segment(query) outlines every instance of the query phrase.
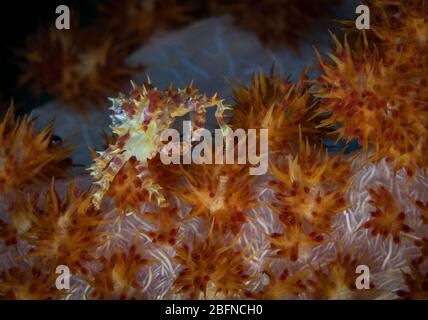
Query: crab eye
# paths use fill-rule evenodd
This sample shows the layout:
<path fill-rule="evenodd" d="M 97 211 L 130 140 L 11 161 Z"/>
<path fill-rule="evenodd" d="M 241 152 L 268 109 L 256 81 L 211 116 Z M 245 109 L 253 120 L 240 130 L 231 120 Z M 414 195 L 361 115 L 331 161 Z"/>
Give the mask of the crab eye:
<path fill-rule="evenodd" d="M 62 144 L 63 141 L 62 138 L 56 135 L 53 135 L 51 138 L 50 144 L 51 148 L 53 146 L 57 146 L 61 144 Z"/>

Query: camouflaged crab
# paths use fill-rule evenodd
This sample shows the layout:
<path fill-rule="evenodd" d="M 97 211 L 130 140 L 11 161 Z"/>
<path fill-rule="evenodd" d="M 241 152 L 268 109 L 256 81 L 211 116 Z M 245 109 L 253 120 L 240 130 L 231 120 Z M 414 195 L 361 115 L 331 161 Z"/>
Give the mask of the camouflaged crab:
<path fill-rule="evenodd" d="M 170 87 L 163 91 L 160 91 L 149 83 L 138 86 L 132 82 L 133 88 L 128 96 L 121 95 L 117 98 L 111 99 L 113 112 L 112 119 L 112 131 L 117 137 L 116 141 L 108 146 L 106 150 L 98 153 L 94 163 L 89 169 L 95 180 L 96 189 L 93 199 L 94 206 L 99 207 L 104 196 L 108 191 L 112 181 L 127 161 L 131 159 L 136 159 L 135 168 L 142 187 L 147 190 L 150 199 L 155 199 L 159 206 L 167 203 L 161 187 L 148 175 L 148 161 L 160 153 L 164 144 L 160 138 L 163 130 L 172 127 L 175 118 L 190 114 L 193 125 L 196 129 L 203 128 L 205 121 L 205 115 L 208 108 L 216 106 L 215 116 L 220 127 L 224 132 L 229 127 L 225 124 L 224 111 L 228 109 L 216 95 L 209 97 L 200 94 L 191 84 L 187 88 L 177 90 Z"/>

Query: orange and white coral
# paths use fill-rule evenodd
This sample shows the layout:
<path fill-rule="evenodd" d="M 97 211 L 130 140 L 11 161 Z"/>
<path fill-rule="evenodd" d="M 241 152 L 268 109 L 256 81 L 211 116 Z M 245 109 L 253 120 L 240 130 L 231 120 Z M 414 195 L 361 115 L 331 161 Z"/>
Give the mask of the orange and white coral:
<path fill-rule="evenodd" d="M 248 253 L 248 249 L 240 249 L 234 248 L 233 244 L 228 244 L 220 237 L 215 237 L 214 234 L 210 234 L 204 239 L 195 239 L 190 245 L 184 244 L 176 249 L 177 255 L 173 258 L 182 268 L 177 275 L 173 287 L 173 293 L 179 293 L 184 297 L 192 299 L 209 298 L 219 298 L 217 297 L 230 298 L 242 297 L 245 292 L 250 289 L 249 283 L 252 278 L 246 269 L 246 266 L 251 257 Z"/>
<path fill-rule="evenodd" d="M 318 144 L 321 140 L 322 130 L 318 129 L 319 120 L 315 117 L 317 110 L 316 102 L 310 94 L 306 75 L 302 74 L 298 81 L 294 84 L 290 81 L 273 74 L 267 76 L 261 73 L 253 77 L 252 83 L 250 87 L 240 86 L 235 86 L 233 91 L 235 103 L 233 107 L 233 116 L 231 119 L 231 127 L 236 129 L 240 128 L 247 129 L 268 129 L 269 147 L 270 154 L 273 156 L 280 152 L 291 152 L 295 153 L 298 148 L 299 138 L 301 134 L 312 142 Z"/>
<path fill-rule="evenodd" d="M 29 269 L 29 270 L 18 267 L 14 267 L 0 272 L 0 299 L 21 300 L 47 300 L 64 298 L 65 294 L 64 291 L 58 290 L 55 286 L 55 280 L 56 278 L 55 273 L 50 272 L 50 273 L 43 272 L 40 267 L 34 266 Z"/>
<path fill-rule="evenodd" d="M 409 1 L 408 5 L 389 1 L 379 1 L 373 8 L 376 14 L 381 16 L 385 19 L 375 19 L 373 26 L 374 39 L 370 38 L 370 43 L 352 46 L 345 38 L 344 45 L 335 36 L 336 52 L 329 55 L 333 62 L 329 63 L 319 56 L 322 75 L 315 81 L 319 86 L 315 94 L 322 99 L 319 112 L 331 114 L 322 124 L 327 127 L 335 127 L 340 137 L 348 141 L 356 138 L 366 151 L 371 151 L 371 160 L 378 161 L 385 158 L 394 163 L 396 169 L 405 168 L 410 176 L 414 175 L 417 167 L 427 168 L 426 154 L 428 150 L 428 114 L 426 109 L 427 93 L 426 85 L 427 55 L 427 29 L 419 23 L 428 16 L 426 8 L 420 1 Z M 391 9 L 395 14 L 387 14 Z"/>
<path fill-rule="evenodd" d="M 36 94 L 46 93 L 61 100 L 67 105 L 84 112 L 88 106 L 100 106 L 104 104 L 107 96 L 114 94 L 125 87 L 134 73 L 141 70 L 141 68 L 128 66 L 125 61 L 127 53 L 124 47 L 117 44 L 108 36 L 102 35 L 94 28 L 89 27 L 83 28 L 76 25 L 69 30 L 58 30 L 54 27 L 41 29 L 29 37 L 26 51 L 22 53 L 24 61 L 22 65 L 23 74 L 21 78 L 22 83 L 28 83 Z"/>
<path fill-rule="evenodd" d="M 203 127 L 205 123 L 205 115 L 208 108 L 216 107 L 216 116 L 219 126 L 223 129 L 227 128 L 224 118 L 224 111 L 226 107 L 216 95 L 209 97 L 202 95 L 191 85 L 183 89 L 177 90 L 171 87 L 163 91 L 158 90 L 149 83 L 138 86 L 133 83 L 133 88 L 128 97 L 122 95 L 115 99 L 111 99 L 113 103 L 111 109 L 115 112 L 112 116 L 113 124 L 112 130 L 117 137 L 115 143 L 110 145 L 106 150 L 99 152 L 94 164 L 90 168 L 91 174 L 94 178 L 97 189 L 94 195 L 94 204 L 99 207 L 104 197 L 108 191 L 112 182 L 123 167 L 131 158 L 135 158 L 136 162 L 135 168 L 138 178 L 142 183 L 141 187 L 148 191 L 150 200 L 154 199 L 159 204 L 164 204 L 166 200 L 161 187 L 148 173 L 148 162 L 160 153 L 164 144 L 161 140 L 162 131 L 171 127 L 175 118 L 190 114 L 194 120 L 193 125 L 197 128 Z"/>
<path fill-rule="evenodd" d="M 0 191 L 5 192 L 8 190 L 18 190 L 39 182 L 48 180 L 52 177 L 64 178 L 70 176 L 67 172 L 71 164 L 70 155 L 73 149 L 67 142 L 53 143 L 54 139 L 53 129 L 49 126 L 38 132 L 36 131 L 33 118 L 27 115 L 16 119 L 13 107 L 11 107 L 0 124 Z"/>
<path fill-rule="evenodd" d="M 44 193 L 42 205 L 38 206 L 33 202 L 27 202 L 27 208 L 31 210 L 28 213 L 32 225 L 20 237 L 32 246 L 25 256 L 26 258 L 40 260 L 46 265 L 54 266 L 61 265 L 67 265 L 73 273 L 87 273 L 87 268 L 86 263 L 95 259 L 95 251 L 108 240 L 108 235 L 101 227 L 110 222 L 104 218 L 102 212 L 94 208 L 91 202 L 92 198 L 91 192 L 85 192 L 79 191 L 74 182 L 69 185 L 65 199 L 61 199 L 55 189 L 54 183 L 52 183 L 50 189 Z"/>
<path fill-rule="evenodd" d="M 183 170 L 183 174 L 187 179 L 176 187 L 175 194 L 181 201 L 191 206 L 189 217 L 202 217 L 209 223 L 213 223 L 214 230 L 220 233 L 226 233 L 231 232 L 235 235 L 239 233 L 241 226 L 247 221 L 246 210 L 258 205 L 257 194 L 258 177 L 248 175 L 248 166 L 235 164 L 204 164 L 200 165 L 192 165 L 188 168 Z"/>
<path fill-rule="evenodd" d="M 307 282 L 309 296 L 314 299 L 323 300 L 364 299 L 371 295 L 376 296 L 376 291 L 372 282 L 367 284 L 369 288 L 364 290 L 359 290 L 356 286 L 358 274 L 356 272 L 357 267 L 361 264 L 360 259 L 353 256 L 353 253 L 344 253 L 342 248 L 338 247 L 336 256 L 324 266 L 321 266 L 313 270 L 313 275 Z"/>
<path fill-rule="evenodd" d="M 272 205 L 280 221 L 285 225 L 295 225 L 304 227 L 317 234 L 330 232 L 334 217 L 348 207 L 345 194 L 349 186 L 346 182 L 352 175 L 349 160 L 342 160 L 340 155 L 330 156 L 322 150 L 317 150 L 301 140 L 299 152 L 296 156 L 289 155 L 282 163 L 271 163 L 272 175 L 277 179 L 269 183 L 275 192 L 277 200 Z M 342 170 L 335 171 L 338 166 Z"/>
<path fill-rule="evenodd" d="M 86 276 L 86 280 L 90 288 L 88 297 L 92 299 L 139 299 L 144 298 L 143 290 L 143 286 L 139 277 L 139 271 L 154 262 L 144 256 L 144 249 L 135 243 L 133 243 L 128 250 L 120 249 L 116 249 L 109 259 L 103 256 L 99 259 L 101 266 L 98 270 L 92 270 L 88 276 Z"/>
<path fill-rule="evenodd" d="M 129 96 L 113 99 L 113 129 L 115 137 L 97 158 L 91 169 L 98 183 L 94 187 L 99 203 L 107 197 L 115 202 L 104 201 L 100 211 L 90 202 L 91 192 L 78 193 L 70 186 L 69 196 L 61 199 L 52 188 L 44 197 L 44 206 L 37 205 L 31 196 L 16 195 L 20 202 L 11 207 L 9 218 L 0 223 L 1 254 L 18 255 L 23 250 L 25 262 L 41 261 L 48 265 L 61 262 L 68 265 L 82 282 L 74 284 L 84 290 L 73 290 L 73 298 L 192 298 L 289 299 L 300 298 L 325 299 L 426 298 L 427 284 L 426 270 L 428 239 L 426 223 L 428 177 L 425 172 L 424 147 L 426 124 L 425 106 L 424 64 L 398 72 L 404 65 L 411 64 L 409 52 L 420 55 L 423 47 L 403 48 L 403 59 L 394 60 L 393 48 L 386 54 L 380 40 L 375 46 L 379 50 L 367 51 L 362 47 L 353 48 L 353 42 L 338 42 L 332 65 L 320 58 L 324 74 L 311 85 L 303 77 L 295 85 L 278 77 L 256 76 L 251 87 L 235 88 L 236 104 L 232 120 L 233 128 L 270 128 L 272 153 L 270 170 L 265 177 L 250 176 L 246 165 L 187 165 L 166 167 L 159 160 L 161 130 L 170 127 L 177 117 L 190 113 L 197 127 L 203 127 L 207 108 L 217 106 L 218 125 L 225 130 L 222 100 L 198 94 L 194 88 L 158 90 L 148 84 L 134 89 Z M 345 141 L 357 137 L 375 161 L 368 163 L 365 152 L 354 155 L 329 155 L 317 140 L 322 132 L 316 115 L 325 118 L 321 126 L 332 127 Z M 10 287 L 1 287 L 12 298 L 34 298 L 22 284 L 21 273 L 1 267 L 6 270 L 1 276 Z M 359 290 L 356 285 L 360 264 L 370 269 L 370 289 Z M 405 22 L 391 33 L 402 34 L 400 30 L 412 30 Z M 49 291 L 49 283 L 43 297 L 63 297 Z M 423 44 L 423 33 L 417 36 L 418 46 Z M 30 278 L 39 286 L 37 273 Z M 13 283 L 19 292 L 9 290 Z M 112 217 L 114 223 L 103 226 Z M 312 91 L 317 91 L 318 98 L 312 97 Z"/>
<path fill-rule="evenodd" d="M 382 186 L 377 189 L 370 188 L 368 189 L 371 199 L 369 202 L 376 210 L 370 212 L 371 219 L 363 224 L 363 228 L 371 229 L 371 234 L 374 236 L 379 235 L 383 237 L 383 238 L 392 237 L 394 242 L 399 243 L 400 241 L 400 232 L 409 233 L 411 229 L 405 222 L 406 214 L 399 207 L 393 196 L 385 187 Z"/>
<path fill-rule="evenodd" d="M 143 204 L 152 203 L 156 203 L 158 199 L 151 194 L 147 188 L 147 182 L 139 174 L 137 170 L 138 163 L 137 158 L 133 156 L 126 162 L 111 182 L 109 189 L 105 195 L 113 200 L 120 214 L 127 213 L 140 210 Z M 168 205 L 170 191 L 174 188 L 176 179 L 178 179 L 177 168 L 174 168 L 174 165 L 164 165 L 158 156 L 147 161 L 147 166 L 148 174 L 154 183 L 162 188 L 162 193 L 164 205 Z"/>

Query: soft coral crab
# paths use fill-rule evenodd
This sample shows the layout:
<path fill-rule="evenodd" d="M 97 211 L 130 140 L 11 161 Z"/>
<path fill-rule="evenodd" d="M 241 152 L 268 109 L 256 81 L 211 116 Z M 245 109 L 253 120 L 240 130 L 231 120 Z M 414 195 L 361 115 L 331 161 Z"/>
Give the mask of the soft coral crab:
<path fill-rule="evenodd" d="M 93 202 L 98 208 L 104 196 L 109 189 L 110 184 L 123 166 L 130 159 L 134 157 L 137 161 L 136 165 L 137 177 L 142 180 L 142 185 L 157 201 L 159 205 L 165 204 L 166 200 L 159 185 L 148 176 L 148 161 L 161 152 L 163 145 L 160 137 L 163 130 L 171 127 L 176 118 L 189 114 L 195 127 L 200 128 L 204 126 L 206 112 L 209 107 L 217 106 L 215 115 L 221 129 L 225 131 L 229 127 L 225 124 L 224 115 L 224 110 L 228 108 L 215 96 L 209 97 L 202 95 L 191 85 L 183 89 L 176 90 L 170 87 L 163 91 L 160 91 L 149 83 L 138 86 L 132 82 L 133 88 L 128 97 L 121 95 L 117 98 L 111 100 L 113 104 L 111 108 L 114 112 L 112 116 L 112 129 L 117 138 L 115 142 L 109 145 L 105 151 L 99 152 L 95 162 L 89 170 L 96 181 L 97 189 L 94 195 Z"/>

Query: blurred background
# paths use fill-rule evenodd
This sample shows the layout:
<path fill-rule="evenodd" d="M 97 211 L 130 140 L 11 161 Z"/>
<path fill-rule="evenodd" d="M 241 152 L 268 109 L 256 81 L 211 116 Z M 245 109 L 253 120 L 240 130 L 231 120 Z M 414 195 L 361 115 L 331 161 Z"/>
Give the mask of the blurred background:
<path fill-rule="evenodd" d="M 0 101 L 7 102 L 13 97 L 20 111 L 27 111 L 37 105 L 34 101 L 38 101 L 45 100 L 49 98 L 46 94 L 41 96 L 32 94 L 28 85 L 26 86 L 19 85 L 19 78 L 22 72 L 20 65 L 23 59 L 19 56 L 18 52 L 25 49 L 27 38 L 39 28 L 50 23 L 53 25 L 57 16 L 54 11 L 58 5 L 64 4 L 74 8 L 73 13 L 78 16 L 80 21 L 87 24 L 92 23 L 96 14 L 97 0 L 85 0 L 63 1 L 50 0 L 38 1 L 30 1 L 11 1 L 4 3 L 3 8 L 0 12 L 0 33 L 1 37 L 0 64 L 1 75 L 0 80 Z"/>
<path fill-rule="evenodd" d="M 1 64 L 0 111 L 4 112 L 13 100 L 18 113 L 33 112 L 37 117 L 37 124 L 40 128 L 53 120 L 56 133 L 63 138 L 69 138 L 79 146 L 73 156 L 73 161 L 87 165 L 91 161 L 88 148 L 101 148 L 100 133 L 108 131 L 110 102 L 106 99 L 129 91 L 131 79 L 139 83 L 149 80 L 160 90 L 171 84 L 176 87 L 184 87 L 192 81 L 200 91 L 209 94 L 217 93 L 229 103 L 233 103 L 232 90 L 233 85 L 250 83 L 252 76 L 257 72 L 269 73 L 271 69 L 284 78 L 297 79 L 307 67 L 309 77 L 316 77 L 317 69 L 314 46 L 322 53 L 326 52 L 331 44 L 330 30 L 340 34 L 340 25 L 334 20 L 355 18 L 355 3 L 350 0 L 261 0 L 256 2 L 244 0 L 190 0 L 184 1 L 166 0 L 91 0 L 61 1 L 48 0 L 44 1 L 9 1 L 7 8 L 1 11 Z M 62 4 L 70 6 L 71 30 L 59 30 L 55 29 L 56 7 Z"/>

